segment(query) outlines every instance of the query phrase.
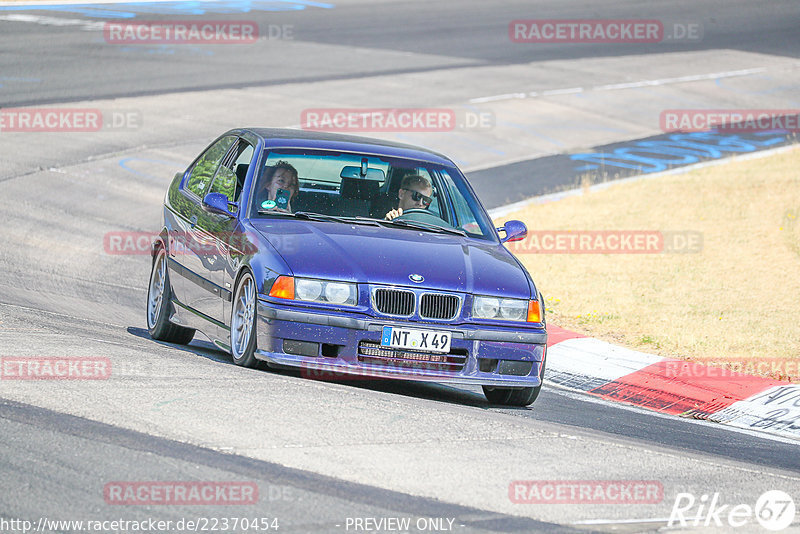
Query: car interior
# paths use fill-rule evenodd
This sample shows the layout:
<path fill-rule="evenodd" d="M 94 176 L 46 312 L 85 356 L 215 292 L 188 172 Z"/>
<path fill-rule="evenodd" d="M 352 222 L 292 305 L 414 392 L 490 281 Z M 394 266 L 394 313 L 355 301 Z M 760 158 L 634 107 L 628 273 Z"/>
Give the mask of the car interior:
<path fill-rule="evenodd" d="M 417 173 L 415 169 L 392 168 L 383 184 L 376 180 L 346 177 L 336 186 L 330 182 L 322 183 L 300 178 L 300 189 L 296 199 L 293 203 L 295 211 L 305 211 L 333 215 L 352 217 L 358 216 L 382 219 L 391 210 L 397 207 L 399 189 L 403 178 L 407 175 Z M 434 200 L 429 209 L 438 214 L 438 205 L 434 186 Z"/>

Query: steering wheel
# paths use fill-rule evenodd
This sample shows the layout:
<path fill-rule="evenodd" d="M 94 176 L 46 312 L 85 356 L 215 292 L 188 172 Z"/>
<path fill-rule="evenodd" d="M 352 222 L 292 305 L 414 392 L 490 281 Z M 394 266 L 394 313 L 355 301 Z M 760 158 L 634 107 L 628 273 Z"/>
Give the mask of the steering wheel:
<path fill-rule="evenodd" d="M 433 224 L 439 226 L 451 227 L 451 225 L 434 213 L 426 209 L 412 208 L 403 211 L 402 215 L 398 216 L 397 219 L 406 219 L 424 223 Z"/>
<path fill-rule="evenodd" d="M 437 216 L 431 212 L 427 209 L 417 208 L 413 208 L 409 209 L 403 210 L 402 216 L 401 214 L 400 217 L 405 217 L 406 215 L 421 214 L 426 214 L 434 216 Z"/>

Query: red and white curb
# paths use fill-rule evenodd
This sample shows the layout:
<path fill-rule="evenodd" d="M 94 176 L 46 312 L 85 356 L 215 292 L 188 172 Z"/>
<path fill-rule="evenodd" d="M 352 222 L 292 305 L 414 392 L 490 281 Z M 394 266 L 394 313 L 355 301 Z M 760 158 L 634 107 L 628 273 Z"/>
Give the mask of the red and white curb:
<path fill-rule="evenodd" d="M 590 338 L 549 325 L 548 347 L 545 379 L 549 382 L 608 400 L 621 402 L 664 413 L 713 421 L 746 429 L 800 439 L 800 385 L 772 379 L 736 373 L 683 360 L 665 358 L 620 347 L 594 338 Z"/>
<path fill-rule="evenodd" d="M 548 329 L 548 348 L 545 378 L 548 382 L 603 398 L 645 408 L 664 413 L 713 421 L 745 429 L 800 439 L 800 385 L 772 379 L 728 372 L 683 360 L 665 358 L 624 348 L 550 325 Z M 681 174 L 700 168 L 725 164 L 730 162 L 761 158 L 797 149 L 796 144 L 684 166 L 659 173 L 646 174 L 594 185 L 588 188 L 593 191 L 607 188 L 620 183 L 650 179 L 673 174 Z M 533 204 L 554 202 L 570 196 L 586 194 L 582 188 L 535 197 L 489 210 L 489 215 L 495 220 Z"/>

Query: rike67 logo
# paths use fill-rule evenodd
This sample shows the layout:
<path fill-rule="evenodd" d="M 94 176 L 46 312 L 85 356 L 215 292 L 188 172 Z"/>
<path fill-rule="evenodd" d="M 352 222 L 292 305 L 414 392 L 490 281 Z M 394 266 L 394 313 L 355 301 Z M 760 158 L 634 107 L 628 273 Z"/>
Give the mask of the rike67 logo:
<path fill-rule="evenodd" d="M 779 531 L 785 529 L 794 521 L 796 510 L 792 497 L 781 490 L 771 490 L 762 494 L 757 500 L 754 506 L 744 503 L 736 504 L 724 503 L 717 491 L 711 496 L 704 494 L 698 500 L 692 493 L 678 493 L 669 518 L 668 527 L 680 526 L 737 528 L 753 523 L 753 518 L 764 528 L 771 531 Z"/>

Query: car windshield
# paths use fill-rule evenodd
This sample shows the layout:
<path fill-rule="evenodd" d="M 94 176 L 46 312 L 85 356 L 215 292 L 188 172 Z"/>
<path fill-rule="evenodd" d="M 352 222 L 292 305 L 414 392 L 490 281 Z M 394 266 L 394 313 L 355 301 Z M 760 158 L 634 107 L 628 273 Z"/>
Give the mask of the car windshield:
<path fill-rule="evenodd" d="M 304 149 L 272 149 L 266 151 L 251 196 L 249 216 L 256 218 L 273 217 L 299 217 L 312 220 L 354 222 L 367 220 L 401 228 L 451 233 L 491 240 L 496 239 L 493 225 L 462 176 L 455 168 L 422 161 L 391 157 Z"/>

